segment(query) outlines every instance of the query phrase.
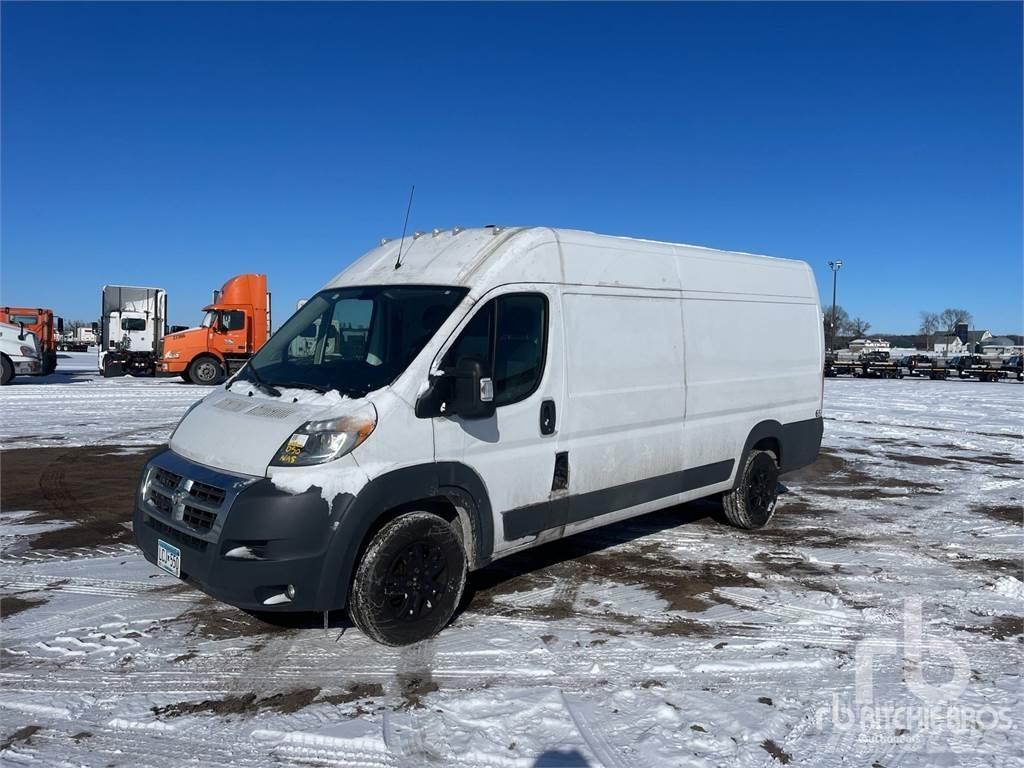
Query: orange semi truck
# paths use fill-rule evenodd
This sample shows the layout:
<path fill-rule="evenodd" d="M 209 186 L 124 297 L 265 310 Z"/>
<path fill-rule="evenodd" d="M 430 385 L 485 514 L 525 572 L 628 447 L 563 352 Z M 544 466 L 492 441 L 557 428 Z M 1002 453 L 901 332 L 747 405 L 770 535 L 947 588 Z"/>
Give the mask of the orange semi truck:
<path fill-rule="evenodd" d="M 59 338 L 63 331 L 63 319 L 55 316 L 52 310 L 42 308 L 20 307 L 6 307 L 0 307 L 0 322 L 21 326 L 27 331 L 33 332 L 37 337 L 40 349 L 42 374 L 47 375 L 53 373 L 57 366 L 57 349 Z"/>
<path fill-rule="evenodd" d="M 271 296 L 267 289 L 267 280 L 264 274 L 242 274 L 229 279 L 220 291 L 214 291 L 213 303 L 204 308 L 205 316 L 199 327 L 167 335 L 163 341 L 163 348 L 158 367 L 158 375 L 167 376 L 179 375 L 187 382 L 206 385 L 218 384 L 242 367 L 245 363 L 269 338 L 271 325 Z"/>

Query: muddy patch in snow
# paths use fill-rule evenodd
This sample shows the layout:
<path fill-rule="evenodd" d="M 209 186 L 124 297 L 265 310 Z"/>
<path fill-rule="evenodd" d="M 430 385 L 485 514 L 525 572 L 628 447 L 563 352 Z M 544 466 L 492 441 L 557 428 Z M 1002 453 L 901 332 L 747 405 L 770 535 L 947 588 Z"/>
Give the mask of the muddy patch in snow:
<path fill-rule="evenodd" d="M 1019 504 L 1015 505 L 975 505 L 971 507 L 971 510 L 985 515 L 995 520 L 1012 524 L 1018 526 L 1024 525 L 1024 505 Z"/>
<path fill-rule="evenodd" d="M 36 550 L 62 550 L 131 541 L 131 533 L 125 524 L 131 521 L 137 486 L 144 465 L 157 448 L 143 453 L 119 453 L 110 447 L 87 446 L 74 448 L 27 448 L 0 452 L 3 480 L 0 486 L 0 508 L 6 512 L 28 510 L 33 513 L 19 522 L 64 521 L 70 525 L 36 534 L 28 543 L 29 548 Z"/>
<path fill-rule="evenodd" d="M 297 630 L 283 622 L 271 622 L 242 610 L 220 603 L 209 597 L 203 596 L 199 607 L 181 614 L 176 620 L 192 625 L 186 636 L 207 640 L 227 640 L 245 638 L 256 638 L 268 635 L 281 634 Z M 304 614 L 297 614 L 293 620 L 308 619 Z"/>
<path fill-rule="evenodd" d="M 511 605 L 501 597 L 552 587 L 549 599 L 542 602 L 531 601 L 526 609 L 538 616 L 559 619 L 574 616 L 578 588 L 585 583 L 615 583 L 649 590 L 666 603 L 665 610 L 674 611 L 703 612 L 716 603 L 729 602 L 715 593 L 718 588 L 756 586 L 756 582 L 725 561 L 703 561 L 694 564 L 680 563 L 656 542 L 645 542 L 637 547 L 635 540 L 645 535 L 688 525 L 718 527 L 720 523 L 710 518 L 721 508 L 714 504 L 700 501 L 550 543 L 531 551 L 508 557 L 472 575 L 468 587 L 470 611 L 507 613 Z"/>
<path fill-rule="evenodd" d="M 1001 640 L 1017 638 L 1018 642 L 1024 642 L 1024 617 L 1009 615 L 994 616 L 987 625 L 958 625 L 954 627 L 956 630 L 976 634 L 986 635 L 996 640 Z"/>
<path fill-rule="evenodd" d="M 38 725 L 28 725 L 18 729 L 0 743 L 0 754 L 15 745 L 23 743 L 30 744 L 33 736 L 43 728 Z"/>
<path fill-rule="evenodd" d="M 48 600 L 41 598 L 25 598 L 14 595 L 4 595 L 0 597 L 0 618 L 8 618 L 22 612 L 46 603 Z"/>
<path fill-rule="evenodd" d="M 397 676 L 401 695 L 404 701 L 404 708 L 423 709 L 422 697 L 439 690 L 439 685 L 432 678 L 428 669 L 420 672 L 410 673 L 402 673 Z"/>
<path fill-rule="evenodd" d="M 333 705 L 338 705 L 363 700 L 376 698 L 384 696 L 384 689 L 382 685 L 378 683 L 371 683 L 360 682 L 351 684 L 346 691 L 340 693 L 325 695 L 315 701 L 318 703 L 323 703 Z"/>
<path fill-rule="evenodd" d="M 297 712 L 314 702 L 320 692 L 320 688 L 310 688 L 281 693 L 261 698 L 253 693 L 195 702 L 183 702 L 161 706 L 154 706 L 150 709 L 158 719 L 167 719 L 191 715 L 210 714 L 223 717 L 235 715 L 251 716 L 263 710 L 271 710 L 281 714 Z"/>

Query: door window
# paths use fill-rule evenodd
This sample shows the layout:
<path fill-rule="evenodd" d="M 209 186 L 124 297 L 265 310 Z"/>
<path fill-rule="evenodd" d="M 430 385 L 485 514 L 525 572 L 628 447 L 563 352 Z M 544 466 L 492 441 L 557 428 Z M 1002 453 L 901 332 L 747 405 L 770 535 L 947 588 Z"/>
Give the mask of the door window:
<path fill-rule="evenodd" d="M 442 368 L 454 368 L 460 359 L 468 357 L 479 360 L 493 381 L 495 406 L 507 405 L 525 399 L 537 388 L 542 377 L 546 350 L 547 300 L 542 294 L 510 294 L 491 300 L 473 317 L 443 359 Z"/>
<path fill-rule="evenodd" d="M 244 329 L 245 323 L 245 313 L 242 311 L 224 311 L 221 313 L 220 326 L 222 331 L 235 331 Z"/>

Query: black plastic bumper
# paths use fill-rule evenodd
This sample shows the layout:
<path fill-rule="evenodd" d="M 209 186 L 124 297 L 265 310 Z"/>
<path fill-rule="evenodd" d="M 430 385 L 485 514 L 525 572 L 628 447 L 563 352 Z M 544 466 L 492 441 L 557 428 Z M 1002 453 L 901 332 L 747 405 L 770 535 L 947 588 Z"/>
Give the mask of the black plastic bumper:
<path fill-rule="evenodd" d="M 157 563 L 158 539 L 172 545 L 181 551 L 181 580 L 222 601 L 245 609 L 272 611 L 319 611 L 343 607 L 347 595 L 348 575 L 338 571 L 330 550 L 339 519 L 354 497 L 348 495 L 338 496 L 331 511 L 317 488 L 297 495 L 277 489 L 268 479 L 224 475 L 188 461 L 168 450 L 153 458 L 144 471 L 133 517 L 136 542 L 150 562 Z M 203 529 L 189 524 L 189 516 L 179 512 L 189 499 L 188 480 L 229 489 L 211 528 Z M 159 467 L 183 478 L 178 490 L 171 493 L 175 500 L 172 510 L 161 510 L 151 503 L 147 483 L 152 469 Z M 279 598 L 290 587 L 294 596 L 285 602 Z"/>

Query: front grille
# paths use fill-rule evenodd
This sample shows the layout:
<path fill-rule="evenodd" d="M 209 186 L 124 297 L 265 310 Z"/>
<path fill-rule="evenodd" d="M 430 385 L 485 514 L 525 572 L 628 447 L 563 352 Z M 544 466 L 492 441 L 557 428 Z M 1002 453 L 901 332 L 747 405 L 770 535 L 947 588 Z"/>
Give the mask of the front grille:
<path fill-rule="evenodd" d="M 194 530 L 203 531 L 210 530 L 216 519 L 216 514 L 190 505 L 185 505 L 182 520 L 187 525 Z"/>
<path fill-rule="evenodd" d="M 174 542 L 196 550 L 203 553 L 209 544 L 203 540 L 176 529 L 150 516 L 146 516 L 146 524 L 162 536 Z"/>
<path fill-rule="evenodd" d="M 192 481 L 189 491 L 190 495 L 200 502 L 219 507 L 223 502 L 225 497 L 225 493 L 224 489 L 198 482 L 199 481 Z"/>
<path fill-rule="evenodd" d="M 151 489 L 148 496 L 148 500 L 162 513 L 166 515 L 171 515 L 173 510 L 173 505 L 172 500 L 159 491 Z"/>
<path fill-rule="evenodd" d="M 152 472 L 145 499 L 156 513 L 170 521 L 179 521 L 193 531 L 204 533 L 213 529 L 227 496 L 226 490 L 220 487 L 190 479 L 184 476 L 156 466 Z"/>
<path fill-rule="evenodd" d="M 159 467 L 154 470 L 152 478 L 155 483 L 173 492 L 178 486 L 182 479 L 181 476 Z"/>

